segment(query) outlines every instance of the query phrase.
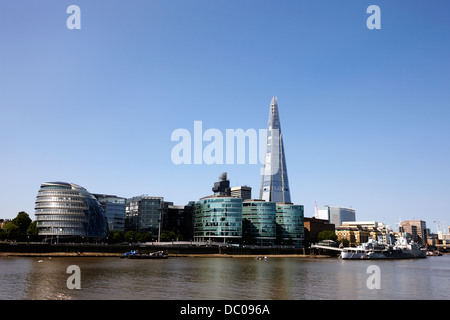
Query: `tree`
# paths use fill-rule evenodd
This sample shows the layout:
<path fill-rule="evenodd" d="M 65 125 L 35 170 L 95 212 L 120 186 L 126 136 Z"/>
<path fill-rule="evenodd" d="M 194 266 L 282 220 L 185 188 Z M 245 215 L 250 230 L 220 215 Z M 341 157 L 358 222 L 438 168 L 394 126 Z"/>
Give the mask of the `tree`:
<path fill-rule="evenodd" d="M 328 240 L 332 240 L 336 242 L 337 241 L 337 237 L 336 233 L 332 231 L 324 230 L 325 231 L 321 231 L 318 235 L 318 241 Z"/>
<path fill-rule="evenodd" d="M 176 233 L 172 231 L 165 230 L 161 232 L 160 241 L 173 241 L 177 239 L 177 237 Z"/>
<path fill-rule="evenodd" d="M 32 221 L 28 214 L 26 212 L 22 211 L 18 213 L 18 214 L 11 222 L 15 224 L 18 227 L 20 236 L 25 236 L 27 233 L 27 231 Z"/>
<path fill-rule="evenodd" d="M 2 237 L 10 240 L 14 240 L 23 241 L 27 240 L 27 232 L 30 225 L 32 221 L 27 213 L 21 210 L 13 220 L 5 224 L 3 228 L 3 233 Z"/>
<path fill-rule="evenodd" d="M 153 240 L 152 234 L 149 232 L 143 232 L 136 234 L 136 240 L 139 242 L 149 242 Z"/>
<path fill-rule="evenodd" d="M 36 220 L 32 222 L 31 222 L 28 228 L 26 233 L 30 238 L 32 241 L 36 241 L 34 240 L 38 239 L 38 233 L 37 222 Z"/>
<path fill-rule="evenodd" d="M 108 243 L 112 244 L 115 243 L 120 243 L 124 241 L 124 233 L 121 231 L 109 231 L 108 236 Z"/>
<path fill-rule="evenodd" d="M 124 236 L 124 240 L 128 242 L 136 241 L 136 233 L 133 231 L 127 231 Z"/>
<path fill-rule="evenodd" d="M 340 241 L 344 247 L 349 247 L 350 244 L 348 239 L 344 238 L 343 237 Z"/>
<path fill-rule="evenodd" d="M 16 225 L 11 221 L 7 223 L 3 227 L 5 239 L 10 240 L 16 240 L 18 239 L 20 235 L 19 232 L 19 227 Z"/>

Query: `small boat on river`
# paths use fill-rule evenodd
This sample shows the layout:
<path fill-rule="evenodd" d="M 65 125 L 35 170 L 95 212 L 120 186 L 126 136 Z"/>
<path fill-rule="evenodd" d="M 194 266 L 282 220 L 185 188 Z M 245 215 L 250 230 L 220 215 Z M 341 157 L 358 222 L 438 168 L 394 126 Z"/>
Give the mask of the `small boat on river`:
<path fill-rule="evenodd" d="M 159 251 L 147 254 L 142 254 L 140 253 L 136 250 L 130 250 L 132 251 L 123 254 L 120 258 L 135 259 L 166 259 L 168 258 L 168 254 L 163 252 L 164 251 Z"/>

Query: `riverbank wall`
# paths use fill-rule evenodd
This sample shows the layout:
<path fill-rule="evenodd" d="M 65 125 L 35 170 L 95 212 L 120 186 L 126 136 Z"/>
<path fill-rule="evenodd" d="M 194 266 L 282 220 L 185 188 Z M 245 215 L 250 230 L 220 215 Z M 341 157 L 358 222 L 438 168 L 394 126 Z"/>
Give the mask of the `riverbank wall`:
<path fill-rule="evenodd" d="M 271 247 L 249 246 L 227 246 L 186 244 L 102 244 L 55 244 L 33 243 L 0 243 L 0 256 L 102 256 L 109 256 L 116 257 L 132 250 L 137 250 L 141 253 L 145 254 L 157 251 L 163 251 L 167 253 L 171 256 L 239 256 L 308 256 L 312 253 L 306 248 L 298 248 L 290 246 L 275 246 Z"/>

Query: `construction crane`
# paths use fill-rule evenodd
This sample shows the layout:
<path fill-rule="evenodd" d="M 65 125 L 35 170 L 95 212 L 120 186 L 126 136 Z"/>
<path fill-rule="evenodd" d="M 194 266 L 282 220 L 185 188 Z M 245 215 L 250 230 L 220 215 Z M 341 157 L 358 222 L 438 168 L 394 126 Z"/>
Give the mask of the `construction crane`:
<path fill-rule="evenodd" d="M 318 210 L 317 203 L 315 200 L 315 208 L 316 214 L 316 218 L 319 219 L 319 215 Z"/>
<path fill-rule="evenodd" d="M 434 221 L 435 225 L 436 223 L 437 229 L 437 233 L 438 235 L 440 230 L 439 229 L 439 225 L 440 221 Z"/>

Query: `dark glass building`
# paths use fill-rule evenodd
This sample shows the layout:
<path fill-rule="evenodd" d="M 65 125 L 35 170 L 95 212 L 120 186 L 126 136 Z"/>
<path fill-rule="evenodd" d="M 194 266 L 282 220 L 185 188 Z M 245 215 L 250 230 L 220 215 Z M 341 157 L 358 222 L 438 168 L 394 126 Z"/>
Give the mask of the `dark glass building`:
<path fill-rule="evenodd" d="M 133 231 L 136 233 L 151 233 L 155 240 L 159 237 L 161 230 L 162 215 L 164 207 L 164 197 L 151 197 L 143 195 L 127 199 L 125 213 L 125 231 Z"/>
<path fill-rule="evenodd" d="M 35 213 L 39 235 L 45 236 L 45 240 L 56 241 L 97 241 L 102 240 L 106 237 L 108 229 L 105 213 L 102 207 L 95 197 L 84 188 L 75 184 L 63 182 L 47 182 L 42 184 L 38 193 L 35 204 Z"/>
<path fill-rule="evenodd" d="M 248 242 L 259 245 L 273 245 L 276 238 L 276 204 L 273 202 L 266 202 L 262 200 L 244 200 L 243 205 L 243 210 L 242 214 L 243 220 L 243 231 L 244 235 L 243 237 Z"/>
<path fill-rule="evenodd" d="M 125 224 L 125 216 L 126 198 L 118 197 L 114 195 L 96 194 L 92 194 L 100 203 L 104 209 L 108 224 L 109 231 L 120 231 L 124 232 Z"/>
<path fill-rule="evenodd" d="M 304 239 L 304 207 L 301 205 L 295 205 L 291 203 L 276 203 L 276 216 L 277 234 L 277 238 L 282 244 L 286 244 L 301 245 Z"/>
<path fill-rule="evenodd" d="M 242 236 L 242 199 L 226 196 L 215 195 L 211 196 L 205 197 L 195 203 L 194 214 L 194 240 L 199 241 L 232 242 L 230 243 L 239 242 Z"/>

